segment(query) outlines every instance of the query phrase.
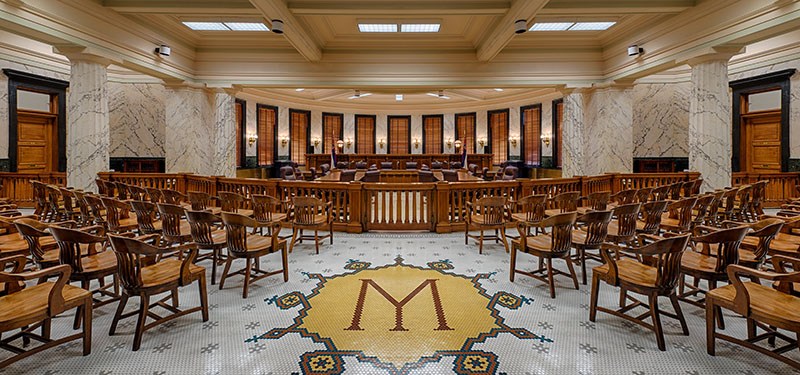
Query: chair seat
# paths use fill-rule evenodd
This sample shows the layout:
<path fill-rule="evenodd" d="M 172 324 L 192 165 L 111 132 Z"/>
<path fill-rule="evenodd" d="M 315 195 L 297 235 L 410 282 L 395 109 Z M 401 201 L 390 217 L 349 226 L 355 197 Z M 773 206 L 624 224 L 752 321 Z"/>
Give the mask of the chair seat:
<path fill-rule="evenodd" d="M 565 212 L 567 211 L 562 212 L 561 209 L 555 208 L 557 209 L 549 209 L 545 210 L 545 216 L 548 216 L 546 217 L 557 215 Z"/>
<path fill-rule="evenodd" d="M 247 252 L 257 252 L 265 250 L 270 249 L 272 245 L 271 238 L 259 235 L 247 235 Z"/>
<path fill-rule="evenodd" d="M 138 228 L 138 223 L 136 217 L 130 216 L 132 217 L 121 219 L 119 219 L 119 223 L 118 227 L 122 229 Z"/>
<path fill-rule="evenodd" d="M 649 266 L 633 259 L 623 258 L 616 261 L 617 267 L 617 273 L 620 280 L 637 285 L 655 288 L 657 279 L 657 268 Z M 604 264 L 593 268 L 593 272 L 604 275 L 608 273 L 609 269 L 609 264 Z"/>
<path fill-rule="evenodd" d="M 715 273 L 717 258 L 712 256 L 702 254 L 695 251 L 687 251 L 684 252 L 681 261 L 681 268 L 691 270 L 710 273 Z"/>
<path fill-rule="evenodd" d="M 526 248 L 520 250 L 527 252 L 531 249 L 538 252 L 552 252 L 552 239 L 550 235 L 544 234 L 539 235 L 526 237 Z M 519 244 L 519 239 L 516 239 L 511 242 Z"/>
<path fill-rule="evenodd" d="M 780 321 L 793 323 L 795 325 L 800 322 L 800 298 L 778 291 L 770 287 L 747 281 L 742 283 L 749 294 L 752 317 L 758 320 L 766 318 L 772 323 Z M 717 305 L 731 309 L 733 309 L 735 294 L 735 285 L 727 285 L 709 291 L 706 297 L 708 301 L 712 301 Z"/>
<path fill-rule="evenodd" d="M 253 216 L 253 210 L 247 209 L 237 209 L 237 210 L 235 213 L 246 216 L 251 217 Z"/>
<path fill-rule="evenodd" d="M 191 234 L 191 227 L 187 220 L 182 220 L 180 221 L 179 230 L 180 236 L 190 236 Z M 160 221 L 156 223 L 155 228 L 163 231 L 163 222 Z"/>
<path fill-rule="evenodd" d="M 114 255 L 113 251 L 103 251 L 95 254 L 86 256 L 81 259 L 81 264 L 83 268 L 83 273 L 89 273 L 100 272 L 110 270 L 116 270 L 117 262 L 116 256 Z"/>
<path fill-rule="evenodd" d="M 288 217 L 287 214 L 283 213 L 272 213 L 271 218 L 272 216 L 272 221 L 270 222 L 279 222 L 286 221 L 287 217 Z"/>
<path fill-rule="evenodd" d="M 172 258 L 168 259 L 164 259 L 153 265 L 141 268 L 142 287 L 145 288 L 159 286 L 173 282 L 177 282 L 180 278 L 180 273 L 182 261 Z M 205 268 L 202 267 L 195 264 L 189 264 L 189 273 L 194 276 L 199 276 L 204 274 Z"/>
<path fill-rule="evenodd" d="M 572 237 L 571 241 L 573 245 L 586 245 L 588 234 L 585 230 L 577 229 L 572 231 Z"/>
<path fill-rule="evenodd" d="M 29 287 L 13 294 L 0 297 L 0 326 L 3 330 L 7 330 L 20 327 L 41 320 L 48 317 L 48 297 L 55 283 L 51 282 L 46 282 L 33 286 Z M 84 299 L 91 298 L 90 292 L 81 288 L 67 284 L 63 288 L 64 306 L 67 310 L 83 304 Z"/>
<path fill-rule="evenodd" d="M 8 241 L 0 244 L 0 255 L 4 257 L 19 253 L 24 253 L 28 251 L 29 247 L 26 241 L 20 238 L 20 239 L 13 241 Z"/>
<path fill-rule="evenodd" d="M 522 222 L 527 222 L 527 213 L 512 213 L 511 216 L 512 220 Z"/>
<path fill-rule="evenodd" d="M 1 246 L 6 243 L 11 242 L 16 242 L 22 240 L 24 241 L 19 233 L 10 233 L 12 234 L 8 234 L 0 235 L 0 246 Z"/>
<path fill-rule="evenodd" d="M 295 222 L 294 225 L 304 226 L 315 225 L 319 225 L 326 224 L 327 222 L 327 216 L 323 214 L 318 214 L 320 215 L 314 215 L 311 223 L 299 223 Z"/>
<path fill-rule="evenodd" d="M 494 225 L 499 226 L 504 225 L 504 222 L 495 223 L 493 222 L 487 222 L 487 221 L 483 215 L 479 215 L 475 214 L 470 216 L 470 221 L 472 224 L 483 225 Z"/>
<path fill-rule="evenodd" d="M 775 236 L 774 240 L 780 241 L 784 242 L 798 244 L 796 245 L 800 246 L 800 236 L 792 234 L 786 233 L 779 233 Z"/>
<path fill-rule="evenodd" d="M 41 262 L 47 264 L 52 264 L 56 265 L 59 264 L 60 251 L 57 247 L 56 249 L 49 250 L 44 252 Z M 88 244 L 80 244 L 81 250 L 81 254 L 84 255 L 88 254 L 88 249 L 90 245 Z"/>
<path fill-rule="evenodd" d="M 612 221 L 608 226 L 607 235 L 612 237 L 613 238 L 618 237 L 620 236 L 618 222 L 616 221 Z"/>
<path fill-rule="evenodd" d="M 680 223 L 678 219 L 668 217 L 665 213 L 663 217 L 662 215 L 661 224 L 659 224 L 663 227 L 678 228 L 680 227 Z"/>

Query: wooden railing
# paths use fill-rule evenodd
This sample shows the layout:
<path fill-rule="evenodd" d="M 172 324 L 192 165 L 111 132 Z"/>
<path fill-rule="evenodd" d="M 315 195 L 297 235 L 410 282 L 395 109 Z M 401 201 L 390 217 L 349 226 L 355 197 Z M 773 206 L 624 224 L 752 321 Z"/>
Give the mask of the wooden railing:
<path fill-rule="evenodd" d="M 797 190 L 797 186 L 800 185 L 800 173 L 796 172 L 782 173 L 771 173 L 767 174 L 755 173 L 738 172 L 732 174 L 732 186 L 739 186 L 753 183 L 764 180 L 768 181 L 765 193 L 764 207 L 771 208 L 778 207 L 789 199 L 798 198 L 800 194 Z"/>
<path fill-rule="evenodd" d="M 0 190 L 0 196 L 11 199 L 16 204 L 20 207 L 27 208 L 34 207 L 34 202 L 33 191 L 31 181 L 40 181 L 44 183 L 60 186 L 66 186 L 66 173 L 45 173 L 37 174 L 0 172 L 0 183 L 2 187 Z"/>
<path fill-rule="evenodd" d="M 213 195 L 223 191 L 235 192 L 248 196 L 255 194 L 272 195 L 286 202 L 295 196 L 314 196 L 331 203 L 335 230 L 357 233 L 372 230 L 423 230 L 441 232 L 463 231 L 465 216 L 468 210 L 467 203 L 484 196 L 503 196 L 513 199 L 532 194 L 544 194 L 551 197 L 562 192 L 577 191 L 584 195 L 594 192 L 607 190 L 614 193 L 623 188 L 648 187 L 680 181 L 688 181 L 700 177 L 696 172 L 663 174 L 608 174 L 596 176 L 548 179 L 522 179 L 506 181 L 406 183 L 378 182 L 374 183 L 317 181 L 289 181 L 278 179 L 249 179 L 183 174 L 168 175 L 152 174 L 100 173 L 99 178 L 115 181 L 124 181 L 142 186 L 171 186 L 184 193 L 188 191 L 203 191 Z"/>

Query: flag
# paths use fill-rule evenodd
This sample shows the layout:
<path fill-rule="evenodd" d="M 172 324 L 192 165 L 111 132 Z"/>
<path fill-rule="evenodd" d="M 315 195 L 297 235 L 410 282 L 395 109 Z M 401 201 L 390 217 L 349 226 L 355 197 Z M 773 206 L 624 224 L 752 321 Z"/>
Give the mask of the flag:
<path fill-rule="evenodd" d="M 335 141 L 332 145 L 331 150 L 331 168 L 337 168 L 337 160 L 336 149 L 336 145 Z"/>
<path fill-rule="evenodd" d="M 462 148 L 462 156 L 461 160 L 462 168 L 467 168 L 467 148 L 465 144 Z"/>

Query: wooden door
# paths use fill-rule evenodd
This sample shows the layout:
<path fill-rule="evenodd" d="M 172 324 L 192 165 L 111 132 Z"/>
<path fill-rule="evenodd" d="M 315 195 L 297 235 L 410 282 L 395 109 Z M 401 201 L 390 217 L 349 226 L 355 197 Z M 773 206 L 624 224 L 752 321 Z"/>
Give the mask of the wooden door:
<path fill-rule="evenodd" d="M 742 171 L 761 173 L 781 173 L 781 115 L 780 111 L 766 111 L 764 112 L 758 112 L 742 115 L 742 144 L 740 149 L 744 151 L 744 157 L 740 160 L 744 165 L 740 166 Z"/>
<path fill-rule="evenodd" d="M 57 156 L 56 115 L 47 113 L 31 111 L 24 111 L 20 110 L 17 114 L 17 172 L 22 173 L 41 173 L 54 171 L 57 164 Z"/>

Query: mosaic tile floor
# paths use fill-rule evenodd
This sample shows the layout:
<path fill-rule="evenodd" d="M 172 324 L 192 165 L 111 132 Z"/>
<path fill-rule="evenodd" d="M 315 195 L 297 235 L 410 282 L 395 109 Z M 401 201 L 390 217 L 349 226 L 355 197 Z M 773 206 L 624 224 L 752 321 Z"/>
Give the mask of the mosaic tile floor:
<path fill-rule="evenodd" d="M 290 281 L 284 284 L 279 276 L 261 281 L 251 288 L 249 299 L 241 299 L 241 277 L 228 280 L 223 291 L 209 284 L 210 321 L 203 323 L 199 314 L 182 317 L 145 333 L 140 351 L 131 351 L 135 318 L 122 321 L 114 337 L 107 332 L 116 304 L 95 310 L 92 355 L 80 356 L 80 343 L 76 341 L 19 362 L 1 371 L 9 374 L 414 374 L 746 374 L 793 373 L 789 367 L 745 349 L 719 342 L 717 357 L 706 355 L 703 311 L 684 304 L 691 335 L 682 337 L 678 323 L 664 318 L 667 352 L 659 352 L 652 332 L 607 314 L 599 314 L 596 323 L 588 321 L 589 287 L 574 290 L 567 278 L 557 278 L 557 299 L 550 299 L 545 285 L 520 275 L 515 283 L 508 282 L 508 256 L 500 245 L 487 245 L 480 256 L 475 245 L 463 245 L 463 235 L 402 235 L 380 234 L 349 235 L 336 233 L 335 244 L 322 246 L 320 255 L 315 255 L 311 245 L 299 245 L 290 256 Z M 614 287 L 601 286 L 600 305 L 615 306 L 618 294 Z M 195 286 L 183 289 L 181 306 L 193 306 L 199 302 Z M 744 320 L 729 316 L 727 331 L 741 337 L 744 333 Z M 55 335 L 66 332 L 72 320 L 70 316 L 54 321 Z M 534 268 L 534 258 L 522 254 L 520 266 Z M 262 262 L 268 268 L 279 263 L 275 254 Z"/>

